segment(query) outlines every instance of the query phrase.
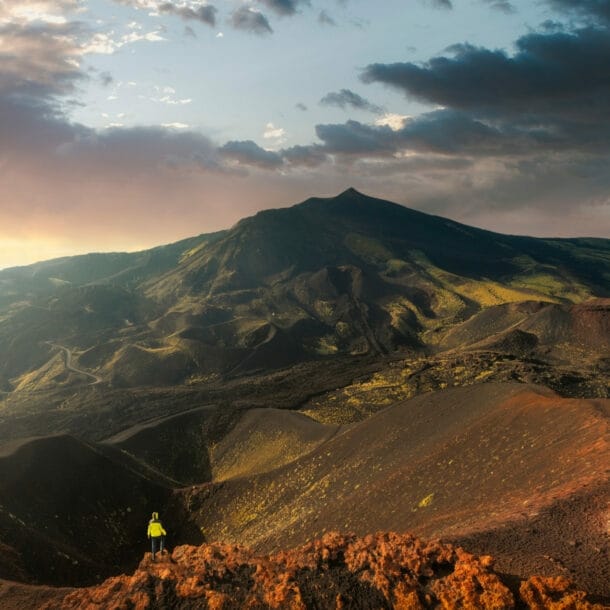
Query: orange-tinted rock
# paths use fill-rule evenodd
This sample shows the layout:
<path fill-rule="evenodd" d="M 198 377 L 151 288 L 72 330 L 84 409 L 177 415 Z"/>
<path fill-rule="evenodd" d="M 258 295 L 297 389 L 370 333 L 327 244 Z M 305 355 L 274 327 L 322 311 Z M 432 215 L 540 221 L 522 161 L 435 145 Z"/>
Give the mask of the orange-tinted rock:
<path fill-rule="evenodd" d="M 532 610 L 607 610 L 608 606 L 603 606 L 599 604 L 592 604 L 585 600 L 586 593 L 576 590 L 572 583 L 565 577 L 546 577 L 534 576 L 521 583 L 519 594 L 522 600 Z"/>
<path fill-rule="evenodd" d="M 248 609 L 306 610 L 310 608 L 344 609 L 375 608 L 395 608 L 403 610 L 419 610 L 427 608 L 499 609 L 508 610 L 515 607 L 514 595 L 494 572 L 492 558 L 474 556 L 457 547 L 437 542 L 425 542 L 408 534 L 385 533 L 360 537 L 331 533 L 298 549 L 263 557 L 257 556 L 244 547 L 222 544 L 177 547 L 171 555 L 165 555 L 153 562 L 148 553 L 133 575 L 111 578 L 98 586 L 75 590 L 64 597 L 62 604 L 47 605 L 47 609 L 53 608 L 86 610 L 102 608 L 144 610 L 171 608 L 184 610 L 206 608 L 215 610 Z M 597 608 L 585 602 L 585 594 L 574 590 L 566 579 L 532 578 L 521 586 L 521 596 L 527 608 L 580 608 L 590 610 Z"/>

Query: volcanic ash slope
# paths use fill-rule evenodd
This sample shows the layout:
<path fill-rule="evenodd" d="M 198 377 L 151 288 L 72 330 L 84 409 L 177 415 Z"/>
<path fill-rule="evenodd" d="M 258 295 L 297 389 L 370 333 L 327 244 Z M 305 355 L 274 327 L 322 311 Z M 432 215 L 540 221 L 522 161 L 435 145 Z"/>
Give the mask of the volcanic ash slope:
<path fill-rule="evenodd" d="M 609 400 L 565 399 L 542 387 L 514 384 L 485 384 L 423 395 L 395 405 L 358 424 L 349 426 L 302 458 L 273 471 L 185 490 L 184 500 L 191 515 L 204 530 L 206 539 L 239 542 L 264 552 L 296 546 L 332 530 L 350 531 L 362 536 L 373 531 L 410 531 L 419 535 L 457 540 L 477 532 L 497 532 L 510 523 L 529 524 L 562 501 L 572 516 L 564 521 L 565 531 L 554 534 L 565 556 L 574 555 L 574 541 L 587 540 L 591 548 L 581 548 L 582 563 L 573 570 L 577 580 L 595 565 L 594 593 L 610 597 L 609 578 L 604 585 L 604 557 L 608 554 L 607 511 L 610 450 L 608 426 Z M 537 557 L 527 567 L 564 575 L 569 569 L 544 557 L 544 548 L 536 548 Z M 591 518 L 583 522 L 570 506 L 585 494 L 598 498 Z M 528 550 L 514 547 L 512 558 Z"/>

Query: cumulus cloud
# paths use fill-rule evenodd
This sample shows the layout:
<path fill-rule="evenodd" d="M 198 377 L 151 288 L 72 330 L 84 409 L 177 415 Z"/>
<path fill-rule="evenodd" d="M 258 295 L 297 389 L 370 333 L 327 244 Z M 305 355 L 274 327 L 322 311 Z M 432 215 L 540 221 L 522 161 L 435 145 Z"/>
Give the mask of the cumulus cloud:
<path fill-rule="evenodd" d="M 290 148 L 281 150 L 281 154 L 284 160 L 288 165 L 300 167 L 316 167 L 326 163 L 328 160 L 328 155 L 323 146 L 315 145 L 307 146 L 297 145 Z"/>
<path fill-rule="evenodd" d="M 231 16 L 231 24 L 236 29 L 259 35 L 264 35 L 271 34 L 273 31 L 267 19 L 263 14 L 256 10 L 245 6 L 242 6 L 234 11 Z"/>
<path fill-rule="evenodd" d="M 531 150 L 532 142 L 523 135 L 507 134 L 495 128 L 473 119 L 466 114 L 450 110 L 438 110 L 406 121 L 399 130 L 387 124 L 368 125 L 355 121 L 349 121 L 343 124 L 322 124 L 316 126 L 316 134 L 324 142 L 323 150 L 328 153 L 336 154 L 375 157 L 392 156 L 404 151 L 431 152 L 449 155 L 463 154 L 474 155 L 505 154 L 514 154 L 523 149 Z"/>
<path fill-rule="evenodd" d="M 217 8 L 212 5 L 206 4 L 202 4 L 193 7 L 189 6 L 179 6 L 171 2 L 164 2 L 158 5 L 158 11 L 161 13 L 170 14 L 178 16 L 185 20 L 189 20 L 198 21 L 209 26 L 214 27 L 216 24 L 216 15 L 218 11 Z"/>
<path fill-rule="evenodd" d="M 77 81 L 83 79 L 84 75 L 78 66 L 82 54 L 77 39 L 85 31 L 77 24 L 33 24 L 27 23 L 22 25 L 12 24 L 0 26 L 0 55 L 3 59 L 0 70 L 0 92 L 21 93 L 43 96 L 56 94 L 60 95 L 72 92 Z"/>
<path fill-rule="evenodd" d="M 176 97 L 176 92 L 174 88 L 167 86 L 163 87 L 155 86 L 154 89 L 156 95 L 150 98 L 151 101 L 169 105 L 186 105 L 192 103 L 192 98 L 180 98 Z"/>
<path fill-rule="evenodd" d="M 610 25 L 610 2 L 607 0 L 547 0 L 551 7 L 558 11 L 579 16 L 589 20 L 607 25 Z"/>
<path fill-rule="evenodd" d="M 20 23 L 43 22 L 59 24 L 65 24 L 67 20 L 64 14 L 78 8 L 81 4 L 83 0 L 5 0 L 0 3 L 0 24 L 5 23 Z"/>
<path fill-rule="evenodd" d="M 167 40 L 161 35 L 162 30 L 160 28 L 149 32 L 143 32 L 143 27 L 136 23 L 130 25 L 130 32 L 120 36 L 115 35 L 114 33 L 96 32 L 81 46 L 82 54 L 104 54 L 108 55 L 113 54 L 126 45 L 133 44 L 139 42 L 161 42 Z"/>
<path fill-rule="evenodd" d="M 436 57 L 421 66 L 413 63 L 373 64 L 365 68 L 362 77 L 366 83 L 379 82 L 401 90 L 409 97 L 437 105 L 467 111 L 477 117 L 519 125 L 535 131 L 546 131 L 550 138 L 576 135 L 576 124 L 584 130 L 595 125 L 603 129 L 609 126 L 610 110 L 607 101 L 610 96 L 610 38 L 605 31 L 593 28 L 586 28 L 574 32 L 534 33 L 520 38 L 516 43 L 517 53 L 511 57 L 503 51 L 493 51 L 468 45 L 457 45 L 452 48 L 453 56 Z"/>
<path fill-rule="evenodd" d="M 268 122 L 263 133 L 263 138 L 271 143 L 275 147 L 276 147 L 282 144 L 286 141 L 287 134 L 285 129 L 280 127 L 275 126 L 272 122 Z"/>
<path fill-rule="evenodd" d="M 241 165 L 258 167 L 264 169 L 276 169 L 282 166 L 283 162 L 281 155 L 277 153 L 263 149 L 254 142 L 250 140 L 244 141 L 229 141 L 219 149 L 219 153 L 226 158 L 235 161 Z"/>
<path fill-rule="evenodd" d="M 393 131 L 389 127 L 383 126 L 377 127 L 366 125 L 356 121 L 349 121 L 344 124 L 321 124 L 316 126 L 316 133 L 319 139 L 324 142 L 324 151 L 333 154 L 337 153 L 348 155 L 368 156 L 391 155 L 397 150 L 397 140 Z"/>
<path fill-rule="evenodd" d="M 281 16 L 291 16 L 296 13 L 300 5 L 309 6 L 311 5 L 310 0 L 258 0 L 258 1 L 277 14 Z"/>
<path fill-rule="evenodd" d="M 131 6 L 137 9 L 143 10 L 147 10 L 153 12 L 157 10 L 159 4 L 159 0 L 114 0 L 116 3 L 128 6 Z"/>
<path fill-rule="evenodd" d="M 343 109 L 349 107 L 374 113 L 379 114 L 383 112 L 383 108 L 372 103 L 349 89 L 342 89 L 338 92 L 332 92 L 327 94 L 320 100 L 320 104 L 328 106 L 336 106 Z"/>
<path fill-rule="evenodd" d="M 537 208 L 540 220 L 550 208 L 570 217 L 577 232 L 596 232 L 594 225 L 579 218 L 586 209 L 592 218 L 610 218 L 609 177 L 607 169 L 610 158 L 610 82 L 610 39 L 606 28 L 591 25 L 572 30 L 554 25 L 517 39 L 514 54 L 462 44 L 451 47 L 445 55 L 421 64 L 409 62 L 367 65 L 362 74 L 363 82 L 384 84 L 402 91 L 406 96 L 442 109 L 407 118 L 391 130 L 389 124 L 364 125 L 352 121 L 341 125 L 318 125 L 316 130 L 324 149 L 336 159 L 351 160 L 359 172 L 368 167 L 384 173 L 417 157 L 433 155 L 433 167 L 440 158 L 466 161 L 472 164 L 454 177 L 439 164 L 434 172 L 443 179 L 433 182 L 421 176 L 416 180 L 405 176 L 415 200 L 431 212 L 450 213 L 467 221 L 476 218 L 478 223 L 497 221 L 501 214 L 515 231 L 525 230 L 516 211 L 527 205 Z M 603 20 L 607 3 L 549 0 L 558 8 Z M 559 230 L 560 222 L 549 228 L 549 235 Z"/>
<path fill-rule="evenodd" d="M 392 130 L 397 131 L 403 128 L 406 122 L 409 118 L 409 116 L 395 113 L 387 113 L 375 120 L 375 125 L 380 126 L 389 126 Z"/>

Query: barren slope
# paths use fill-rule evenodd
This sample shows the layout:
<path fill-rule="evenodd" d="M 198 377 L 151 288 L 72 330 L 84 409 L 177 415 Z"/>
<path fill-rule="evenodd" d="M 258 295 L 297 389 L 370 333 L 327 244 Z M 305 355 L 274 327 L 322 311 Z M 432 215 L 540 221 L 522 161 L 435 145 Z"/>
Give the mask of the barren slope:
<path fill-rule="evenodd" d="M 533 520 L 548 506 L 587 490 L 587 486 L 603 485 L 600 493 L 606 498 L 609 460 L 608 401 L 564 399 L 543 388 L 513 384 L 488 384 L 423 395 L 393 406 L 341 432 L 308 455 L 276 471 L 185 491 L 185 501 L 209 540 L 240 541 L 263 551 L 294 546 L 330 530 L 351 531 L 362 534 L 378 530 L 412 531 L 424 536 L 462 537 L 477 532 L 494 531 L 516 520 Z M 572 523 L 571 539 L 581 536 L 580 528 L 599 528 L 590 534 L 608 553 L 608 538 L 599 523 L 605 520 L 600 507 L 595 522 Z M 598 594 L 610 595 L 608 584 L 598 584 Z M 582 561 L 598 561 L 598 555 L 592 554 Z"/>
<path fill-rule="evenodd" d="M 64 435 L 26 440 L 5 446 L 0 455 L 0 538 L 3 546 L 0 555 L 0 577 L 20 580 L 68 584 L 92 582 L 119 569 L 132 565 L 135 548 L 143 549 L 143 516 L 166 502 L 171 491 L 159 482 L 148 479 L 123 456 Z"/>

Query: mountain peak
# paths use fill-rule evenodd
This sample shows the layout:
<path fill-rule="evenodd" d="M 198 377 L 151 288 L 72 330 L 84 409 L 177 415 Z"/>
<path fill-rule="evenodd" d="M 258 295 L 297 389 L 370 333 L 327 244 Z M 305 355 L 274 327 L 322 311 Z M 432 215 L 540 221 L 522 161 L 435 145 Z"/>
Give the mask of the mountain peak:
<path fill-rule="evenodd" d="M 338 195 L 338 197 L 353 196 L 365 196 L 365 195 L 354 188 L 353 187 L 349 187 Z"/>

